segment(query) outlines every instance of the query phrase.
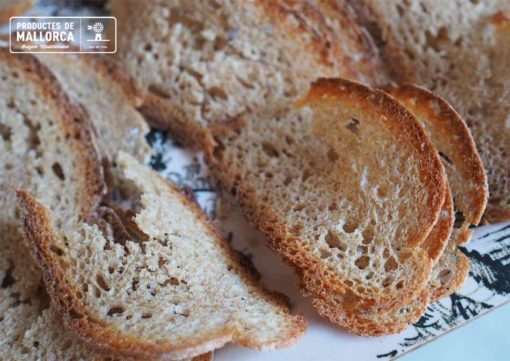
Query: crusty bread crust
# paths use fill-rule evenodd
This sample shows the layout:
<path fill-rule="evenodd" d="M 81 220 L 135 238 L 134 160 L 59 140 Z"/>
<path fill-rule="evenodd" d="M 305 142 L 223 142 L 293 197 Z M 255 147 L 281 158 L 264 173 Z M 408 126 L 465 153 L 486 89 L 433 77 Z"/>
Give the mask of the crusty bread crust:
<path fill-rule="evenodd" d="M 142 359 L 165 360 L 180 360 L 184 358 L 200 355 L 222 346 L 226 343 L 233 341 L 252 348 L 267 349 L 286 347 L 293 344 L 304 332 L 306 328 L 306 322 L 302 316 L 293 316 L 294 327 L 277 342 L 263 345 L 257 344 L 233 328 L 226 328 L 216 331 L 215 334 L 189 339 L 187 343 L 176 345 L 171 342 L 163 342 L 154 344 L 133 336 L 127 335 L 95 319 L 76 296 L 78 285 L 69 284 L 57 259 L 53 254 L 50 246 L 53 240 L 57 236 L 52 229 L 50 217 L 46 209 L 25 191 L 21 190 L 17 193 L 20 204 L 25 211 L 24 220 L 24 229 L 32 251 L 43 273 L 44 280 L 53 303 L 62 315 L 68 328 L 90 347 L 107 354 L 111 354 Z M 279 293 L 265 291 L 254 277 L 242 267 L 238 253 L 233 250 L 227 242 L 221 239 L 217 231 L 196 204 L 183 194 L 172 184 L 153 172 L 153 175 L 165 183 L 174 195 L 193 212 L 197 221 L 202 223 L 206 226 L 209 233 L 215 237 L 217 243 L 233 262 L 234 266 L 238 272 L 260 297 L 277 307 L 288 311 L 288 306 L 284 298 Z"/>
<path fill-rule="evenodd" d="M 445 199 L 440 215 L 437 222 L 421 246 L 427 251 L 430 258 L 435 261 L 440 257 L 444 250 L 452 233 L 455 219 L 454 215 L 453 200 L 450 188 L 447 181 L 447 185 Z"/>
<path fill-rule="evenodd" d="M 437 220 L 444 201 L 446 190 L 446 179 L 440 159 L 434 146 L 427 135 L 424 129 L 409 110 L 382 91 L 376 90 L 357 82 L 340 79 L 328 79 L 322 78 L 314 82 L 307 97 L 297 103 L 309 103 L 325 101 L 333 101 L 354 97 L 367 107 L 376 107 L 382 116 L 386 117 L 388 127 L 393 131 L 402 135 L 407 141 L 413 145 L 422 164 L 422 179 L 426 188 L 430 190 L 431 198 L 429 199 L 428 212 L 429 216 L 424 221 L 424 228 L 409 237 L 409 246 L 419 246 L 425 239 L 432 229 Z"/>
<path fill-rule="evenodd" d="M 320 260 L 297 246 L 297 239 L 276 215 L 269 205 L 257 197 L 248 180 L 241 179 L 229 166 L 216 159 L 215 152 L 224 145 L 211 142 L 208 147 L 206 155 L 214 177 L 220 186 L 227 190 L 235 189 L 234 200 L 251 222 L 268 236 L 268 244 L 276 252 L 283 256 L 284 260 L 293 267 L 302 280 L 304 292 L 321 298 L 336 291 L 339 295 L 352 293 L 352 296 L 346 296 L 346 303 L 341 307 L 356 309 L 378 310 L 382 312 L 407 303 L 415 294 L 420 292 L 427 284 L 431 269 L 431 261 L 427 254 L 420 249 L 415 249 L 419 259 L 415 266 L 422 271 L 415 281 L 416 288 L 400 291 L 398 295 L 382 296 L 376 299 L 372 298 L 366 299 L 359 298 L 356 290 L 350 290 L 337 280 L 325 280 L 319 275 L 328 274 L 326 267 Z M 428 203 L 429 216 L 424 222 L 424 226 L 411 237 L 410 246 L 418 247 L 424 240 L 436 222 L 444 200 L 446 187 L 445 177 L 439 157 L 422 128 L 411 113 L 384 92 L 376 91 L 357 83 L 339 79 L 321 79 L 313 85 L 308 97 L 298 103 L 299 106 L 316 102 L 329 101 L 334 102 L 345 97 L 354 96 L 361 106 L 376 107 L 387 118 L 392 130 L 404 135 L 415 148 L 424 150 L 417 155 L 422 158 L 424 183 L 433 195 Z M 241 120 L 232 124 L 224 124 L 216 131 L 224 133 L 230 128 L 233 134 L 243 127 Z M 334 321 L 337 317 L 333 314 L 329 318 Z M 320 288 L 315 285 L 328 285 Z M 224 134 L 217 137 L 223 139 Z"/>
<path fill-rule="evenodd" d="M 486 207 L 488 195 L 487 177 L 480 157 L 477 151 L 475 143 L 467 124 L 449 103 L 443 98 L 422 87 L 411 84 L 405 84 L 398 87 L 393 85 L 383 88 L 388 92 L 409 107 L 412 112 L 417 111 L 426 115 L 427 126 L 432 134 L 433 142 L 437 136 L 438 142 L 437 147 L 440 151 L 445 146 L 457 152 L 449 152 L 446 162 L 450 161 L 462 175 L 461 184 L 453 183 L 452 190 L 456 199 L 456 206 L 463 213 L 467 226 L 479 224 Z M 440 143 L 446 135 L 449 144 Z M 464 187 L 465 184 L 472 184 L 472 187 Z"/>

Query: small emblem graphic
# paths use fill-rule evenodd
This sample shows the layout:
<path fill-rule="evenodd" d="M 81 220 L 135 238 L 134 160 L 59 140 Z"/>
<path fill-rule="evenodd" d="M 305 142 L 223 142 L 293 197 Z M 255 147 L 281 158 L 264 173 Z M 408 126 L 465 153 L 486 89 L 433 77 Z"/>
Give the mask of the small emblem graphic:
<path fill-rule="evenodd" d="M 93 39 L 89 39 L 86 41 L 98 41 L 103 42 L 110 41 L 107 39 L 103 39 L 102 36 L 102 32 L 104 31 L 104 27 L 103 23 L 99 22 L 97 22 L 92 25 L 88 25 L 87 28 L 87 30 L 95 32 L 95 38 Z"/>

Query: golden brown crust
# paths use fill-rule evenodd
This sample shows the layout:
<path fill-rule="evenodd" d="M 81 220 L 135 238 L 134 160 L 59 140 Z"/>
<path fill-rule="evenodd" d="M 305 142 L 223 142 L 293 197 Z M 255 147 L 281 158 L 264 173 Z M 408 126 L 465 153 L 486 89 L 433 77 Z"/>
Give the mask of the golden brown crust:
<path fill-rule="evenodd" d="M 416 234 L 409 235 L 409 246 L 416 246 L 422 243 L 429 233 L 436 222 L 443 204 L 446 190 L 446 178 L 441 161 L 434 146 L 431 142 L 424 129 L 412 113 L 392 97 L 382 91 L 377 90 L 356 82 L 338 78 L 330 79 L 321 78 L 314 82 L 307 97 L 303 100 L 299 101 L 298 104 L 326 101 L 335 101 L 336 98 L 343 99 L 353 98 L 369 107 L 375 107 L 380 114 L 388 119 L 387 126 L 404 139 L 412 144 L 416 152 L 415 156 L 421 161 L 422 167 L 421 177 L 425 187 L 429 190 L 430 198 L 428 202 L 428 217 L 424 220 L 424 227 Z"/>
<path fill-rule="evenodd" d="M 448 154 L 450 160 L 462 174 L 464 182 L 472 184 L 472 192 L 468 194 L 463 193 L 462 198 L 469 198 L 468 204 L 461 204 L 461 210 L 464 214 L 465 220 L 468 224 L 478 225 L 485 210 L 488 194 L 487 178 L 482 161 L 476 149 L 475 143 L 465 121 L 461 117 L 446 100 L 421 87 L 411 84 L 405 84 L 399 87 L 393 86 L 387 86 L 384 90 L 388 92 L 409 107 L 411 111 L 418 111 L 425 114 L 429 129 L 438 136 L 448 135 L 448 146 L 457 150 Z M 454 194 L 462 190 L 453 189 Z M 438 148 L 442 148 L 442 144 L 437 144 Z"/>
<path fill-rule="evenodd" d="M 337 308 L 333 306 L 323 299 L 318 298 L 313 300 L 313 304 L 317 309 L 320 315 L 335 323 L 347 328 L 349 331 L 361 336 L 379 336 L 400 333 L 410 324 L 417 322 L 426 309 L 429 302 L 430 297 L 428 289 L 423 289 L 419 294 L 414 297 L 410 305 L 406 306 L 408 310 L 405 316 L 403 316 L 399 322 L 395 322 L 395 317 L 390 317 L 396 313 L 400 313 L 401 307 L 396 307 L 385 313 L 380 314 L 376 316 L 372 313 L 365 314 L 344 312 L 339 312 Z"/>
<path fill-rule="evenodd" d="M 404 290 L 396 296 L 383 296 L 379 299 L 360 299 L 356 293 L 351 297 L 346 297 L 349 290 L 344 287 L 342 282 L 332 282 L 328 280 L 327 285 L 320 289 L 314 285 L 324 284 L 325 280 L 317 280 L 318 275 L 325 274 L 327 270 L 319 258 L 300 250 L 296 244 L 297 239 L 278 218 L 270 206 L 256 196 L 256 192 L 245 182 L 232 172 L 228 165 L 222 164 L 215 159 L 215 153 L 222 144 L 211 142 L 208 146 L 206 153 L 206 158 L 211 167 L 213 175 L 219 185 L 228 191 L 232 190 L 237 204 L 245 214 L 250 221 L 268 237 L 269 246 L 283 257 L 285 262 L 292 266 L 300 277 L 306 292 L 321 297 L 327 297 L 332 293 L 343 295 L 346 300 L 342 307 L 356 309 L 363 308 L 371 310 L 377 309 L 382 312 L 407 303 L 417 293 L 424 289 L 430 276 L 431 266 L 431 261 L 424 251 L 416 250 L 422 257 L 415 267 L 421 270 L 421 278 L 416 280 L 416 289 Z M 431 216 L 426 225 L 430 229 L 436 221 L 444 199 L 446 186 L 444 172 L 437 153 L 414 117 L 391 97 L 382 92 L 373 91 L 365 86 L 348 81 L 340 80 L 319 80 L 320 85 L 315 84 L 309 96 L 297 105 L 303 105 L 313 96 L 315 100 L 320 101 L 329 96 L 351 96 L 356 93 L 362 99 L 369 97 L 370 106 L 382 108 L 382 114 L 392 119 L 396 117 L 405 117 L 401 121 L 402 127 L 395 127 L 395 131 L 406 134 L 414 139 L 416 149 L 422 149 L 429 154 L 424 162 L 429 173 L 426 184 L 434 195 L 429 203 Z M 429 232 L 422 230 L 420 235 L 414 239 L 415 244 L 420 244 Z M 219 131 L 223 134 L 227 130 L 222 127 Z M 418 157 L 424 157 L 423 153 L 419 153 Z M 235 127 L 232 132 L 236 131 Z"/>
<path fill-rule="evenodd" d="M 446 195 L 439 219 L 421 246 L 427 251 L 430 258 L 435 261 L 441 256 L 452 234 L 454 222 L 455 221 L 452 194 L 448 183 L 447 181 Z"/>
<path fill-rule="evenodd" d="M 63 316 L 66 326 L 90 347 L 109 354 L 145 359 L 164 360 L 173 360 L 196 356 L 222 346 L 227 342 L 235 341 L 247 347 L 260 348 L 261 346 L 240 335 L 233 328 L 226 328 L 212 336 L 197 337 L 181 344 L 177 348 L 174 344 L 164 343 L 152 344 L 110 328 L 99 320 L 95 319 L 76 297 L 77 290 L 75 285 L 68 283 L 58 261 L 51 252 L 50 245 L 57 235 L 53 233 L 49 216 L 45 208 L 36 201 L 25 191 L 18 191 L 18 200 L 25 211 L 24 220 L 24 227 L 26 236 L 36 260 L 42 270 L 47 289 L 52 301 Z M 232 249 L 227 242 L 221 239 L 217 231 L 196 204 L 180 193 L 176 186 L 154 173 L 158 177 L 163 180 L 175 195 L 192 210 L 198 221 L 202 222 L 219 243 L 223 250 L 228 254 L 233 266 L 248 284 L 252 285 L 259 296 L 276 306 L 288 310 L 285 300 L 277 293 L 265 292 L 252 275 L 240 266 L 239 254 Z M 304 332 L 306 328 L 306 322 L 302 316 L 293 316 L 296 327 L 276 344 L 266 345 L 268 347 L 285 347 L 294 343 Z"/>
<path fill-rule="evenodd" d="M 102 167 L 99 158 L 94 136 L 94 129 L 92 123 L 83 108 L 72 101 L 61 87 L 58 81 L 51 72 L 34 57 L 28 54 L 10 54 L 7 49 L 0 47 L 0 60 L 8 62 L 14 68 L 21 69 L 26 77 L 32 81 L 41 89 L 41 93 L 51 102 L 58 104 L 61 113 L 56 117 L 61 123 L 61 127 L 66 130 L 73 148 L 76 158 L 76 167 L 81 174 L 80 181 L 84 183 L 77 203 L 81 205 L 81 216 L 87 219 L 100 200 L 105 190 Z"/>
<path fill-rule="evenodd" d="M 448 265 L 443 269 L 448 272 L 452 272 L 453 276 L 447 281 L 443 283 L 441 280 L 441 272 L 443 268 L 440 260 L 438 265 L 439 269 L 437 280 L 431 280 L 430 288 L 431 296 L 431 302 L 434 302 L 440 299 L 448 296 L 454 293 L 460 289 L 468 275 L 470 266 L 469 260 L 456 246 L 454 242 L 446 249 L 443 257 L 447 260 L 443 261 Z"/>
<path fill-rule="evenodd" d="M 0 24 L 8 23 L 11 17 L 18 16 L 22 14 L 28 10 L 34 4 L 35 0 L 17 0 L 15 1 L 11 1 L 7 7 L 6 7 L 5 1 L 3 7 L 0 3 Z"/>

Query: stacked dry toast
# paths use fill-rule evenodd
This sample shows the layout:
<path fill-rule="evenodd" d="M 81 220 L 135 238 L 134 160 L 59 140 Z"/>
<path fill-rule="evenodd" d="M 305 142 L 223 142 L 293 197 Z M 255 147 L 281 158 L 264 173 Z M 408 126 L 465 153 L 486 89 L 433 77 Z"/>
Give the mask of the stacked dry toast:
<path fill-rule="evenodd" d="M 266 237 L 268 246 L 295 270 L 304 296 L 309 296 L 320 315 L 356 334 L 373 336 L 399 332 L 421 317 L 429 303 L 459 290 L 469 270 L 469 261 L 457 247 L 471 240 L 472 227 L 479 224 L 489 201 L 488 220 L 510 219 L 505 191 L 509 181 L 508 156 L 509 141 L 506 62 L 510 12 L 503 4 L 458 0 L 451 12 L 462 26 L 450 28 L 441 5 L 433 1 L 391 1 L 383 7 L 378 1 L 322 0 L 125 1 L 113 0 L 108 5 L 118 22 L 119 45 L 115 58 L 83 55 L 14 55 L 0 49 L 0 96 L 1 202 L 3 206 L 0 265 L 2 320 L 0 332 L 8 347 L 1 350 L 1 359 L 113 359 L 176 360 L 213 357 L 211 351 L 230 341 L 261 350 L 289 346 L 302 335 L 307 325 L 301 316 L 291 315 L 282 295 L 264 289 L 189 197 L 143 165 L 150 151 L 144 137 L 149 124 L 168 131 L 183 143 L 203 151 L 222 196 L 232 202 Z M 476 43 L 477 58 L 456 53 Z M 466 79 L 469 67 L 481 68 L 479 76 Z"/>

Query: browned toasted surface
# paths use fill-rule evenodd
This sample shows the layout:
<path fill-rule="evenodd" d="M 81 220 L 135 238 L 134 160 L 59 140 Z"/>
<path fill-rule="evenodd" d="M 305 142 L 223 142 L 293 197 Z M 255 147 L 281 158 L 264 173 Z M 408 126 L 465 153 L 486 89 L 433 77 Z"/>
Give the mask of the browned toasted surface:
<path fill-rule="evenodd" d="M 445 178 L 438 155 L 419 124 L 409 112 L 392 98 L 380 91 L 374 91 L 362 85 L 343 80 L 321 80 L 313 86 L 309 96 L 299 103 L 299 108 L 273 113 L 260 113 L 256 118 L 223 125 L 217 130 L 222 133 L 210 147 L 207 153 L 215 177 L 223 188 L 231 192 L 237 203 L 251 221 L 268 236 L 270 246 L 284 257 L 297 271 L 307 292 L 319 297 L 328 297 L 328 301 L 354 314 L 356 309 L 379 309 L 383 312 L 408 303 L 411 298 L 425 287 L 430 275 L 431 260 L 420 247 L 438 218 L 445 196 Z M 300 176 L 291 174 L 285 182 L 287 190 L 280 187 L 280 192 L 295 194 L 304 199 L 315 199 L 308 205 L 315 209 L 307 209 L 307 203 L 297 200 L 291 213 L 293 218 L 286 218 L 287 200 L 270 201 L 277 186 L 270 182 L 280 173 L 286 174 L 291 165 L 315 180 L 322 176 L 326 185 L 328 176 L 345 177 L 339 170 L 344 168 L 338 164 L 326 169 L 308 169 L 310 162 L 317 166 L 331 162 L 318 158 L 323 149 L 327 150 L 327 144 L 339 137 L 354 150 L 360 145 L 347 137 L 349 133 L 343 134 L 332 119 L 338 118 L 338 127 L 342 125 L 343 115 L 333 107 L 340 105 L 360 110 L 372 109 L 379 115 L 373 121 L 392 134 L 398 134 L 406 145 L 400 149 L 416 149 L 411 154 L 420 158 L 419 179 L 431 193 L 421 210 L 428 214 L 418 218 L 422 223 L 413 231 L 406 232 L 407 238 L 395 240 L 416 263 L 410 269 L 413 280 L 409 287 L 401 287 L 398 292 L 369 296 L 353 287 L 324 259 L 330 256 L 331 250 L 316 252 L 312 250 L 321 246 L 322 225 L 317 225 L 318 229 L 308 234 L 307 226 L 302 230 L 293 225 L 301 217 L 298 212 L 305 214 L 312 224 L 317 217 L 321 219 L 335 213 L 341 205 L 326 207 L 310 193 L 309 188 L 304 185 L 300 188 L 292 182 L 293 177 Z M 331 122 L 314 119 L 312 130 L 298 129 L 294 120 L 286 126 L 286 118 L 293 119 L 294 112 L 305 111 L 309 108 L 318 113 L 331 114 Z M 342 187 L 335 191 L 333 186 L 313 184 L 314 191 L 327 199 L 331 190 L 331 200 L 342 196 Z M 259 142 L 268 143 L 262 153 L 255 150 Z M 306 240 L 316 238 L 317 245 L 299 245 Z M 286 145 L 276 143 L 287 138 L 296 138 L 288 140 Z M 256 138 L 259 131 L 263 131 L 262 139 Z M 258 164 L 265 164 L 263 169 L 257 171 Z M 262 182 L 264 171 L 269 181 Z M 368 121 L 361 116 L 358 124 Z M 343 150 L 337 150 L 336 159 Z M 366 202 L 360 198 L 356 204 Z M 316 145 L 314 137 L 321 142 Z M 391 270 L 391 262 L 387 265 Z"/>
<path fill-rule="evenodd" d="M 421 87 L 409 83 L 398 87 L 392 85 L 384 89 L 394 96 L 413 112 L 423 125 L 442 158 L 455 201 L 455 209 L 463 214 L 466 224 L 478 225 L 485 210 L 488 194 L 487 179 L 483 165 L 470 132 L 465 122 L 446 100 Z"/>
<path fill-rule="evenodd" d="M 17 194 L 26 213 L 24 225 L 27 237 L 44 275 L 49 294 L 63 316 L 67 326 L 89 346 L 102 351 L 119 355 L 144 359 L 177 360 L 201 354 L 222 346 L 228 342 L 236 342 L 253 348 L 266 349 L 284 347 L 294 343 L 304 332 L 307 324 L 301 316 L 291 316 L 280 295 L 264 291 L 259 283 L 241 266 L 237 253 L 218 237 L 216 231 L 196 205 L 160 176 L 136 163 L 133 159 L 125 156 L 121 162 L 126 162 L 132 167 L 127 170 L 144 191 L 143 197 L 174 197 L 174 206 L 180 203 L 179 221 L 196 225 L 196 229 L 176 230 L 180 234 L 175 236 L 172 229 L 168 229 L 164 237 L 172 237 L 164 241 L 157 240 L 152 232 L 163 232 L 159 226 L 153 225 L 147 217 L 154 210 L 143 208 L 143 223 L 138 223 L 139 230 L 152 236 L 146 240 L 143 250 L 147 249 L 147 255 L 136 253 L 135 240 L 117 240 L 130 250 L 123 258 L 127 265 L 120 275 L 111 270 L 109 277 L 118 279 L 107 281 L 117 285 L 110 290 L 122 290 L 115 296 L 102 295 L 100 300 L 82 290 L 82 282 L 72 278 L 73 271 L 69 271 L 69 263 L 81 261 L 72 258 L 73 251 L 79 254 L 85 250 L 73 249 L 82 247 L 76 235 L 66 234 L 65 243 L 60 240 L 62 236 L 53 231 L 48 211 L 23 190 Z M 129 262 L 144 260 L 150 264 L 153 251 L 152 246 L 160 249 L 156 262 L 162 268 L 176 276 L 181 269 L 192 267 L 197 268 L 196 274 L 187 274 L 186 288 L 171 291 L 173 284 L 162 283 L 158 288 L 157 293 L 177 292 L 173 295 L 161 296 L 156 300 L 158 304 L 167 302 L 169 307 L 190 288 L 193 293 L 190 303 L 181 302 L 188 315 L 177 320 L 171 338 L 164 332 L 157 332 L 152 328 L 173 326 L 162 319 L 167 316 L 156 314 L 148 318 L 142 317 L 135 326 L 125 326 L 111 317 L 109 310 L 122 308 L 122 312 L 131 313 L 136 319 L 153 297 L 138 299 L 129 295 L 145 291 L 145 283 L 152 281 L 137 267 L 134 271 L 128 266 Z M 190 266 L 190 260 L 178 259 L 185 250 L 180 238 L 191 232 L 199 237 L 211 237 L 204 244 L 203 253 L 220 252 L 215 256 L 211 255 L 207 269 L 199 268 L 204 266 L 203 260 Z M 222 290 L 225 285 L 213 287 L 214 281 L 203 273 L 220 268 L 228 273 L 214 275 L 229 283 L 233 293 L 224 295 Z M 166 242 L 171 243 L 173 262 L 187 262 L 189 266 L 179 263 L 175 269 L 165 268 L 164 258 L 169 250 L 160 246 Z M 210 320 L 202 317 L 199 331 L 185 337 L 185 333 L 199 326 L 194 317 L 206 307 L 212 308 L 208 313 Z M 109 262 L 118 261 L 115 242 L 105 248 L 102 257 Z M 133 289 L 130 281 L 125 278 L 133 271 L 141 284 Z M 229 298 L 233 303 L 238 297 L 241 304 L 233 310 L 222 304 Z M 92 254 L 92 262 L 106 262 L 97 258 L 99 249 L 89 250 Z M 97 231 L 86 226 L 80 232 L 87 230 L 98 237 Z M 215 320 L 223 315 L 226 319 L 216 326 Z M 191 252 L 195 258 L 200 250 L 195 248 Z M 82 277 L 89 271 L 95 274 L 95 270 L 82 270 Z M 124 294 L 123 288 L 128 280 L 129 287 Z M 104 310 L 102 301 L 109 305 L 109 309 Z M 165 209 L 165 215 L 177 210 Z M 155 205 L 156 199 L 152 199 L 151 206 Z M 106 241 L 99 238 L 94 243 Z M 131 317 L 122 322 L 130 323 Z M 148 206 L 145 202 L 142 197 L 143 207 Z M 132 331 L 132 327 L 138 328 L 136 332 Z M 155 210 L 158 216 L 161 210 Z"/>

